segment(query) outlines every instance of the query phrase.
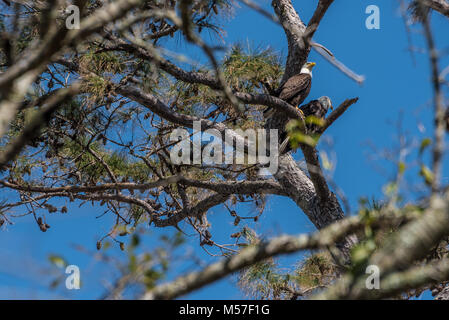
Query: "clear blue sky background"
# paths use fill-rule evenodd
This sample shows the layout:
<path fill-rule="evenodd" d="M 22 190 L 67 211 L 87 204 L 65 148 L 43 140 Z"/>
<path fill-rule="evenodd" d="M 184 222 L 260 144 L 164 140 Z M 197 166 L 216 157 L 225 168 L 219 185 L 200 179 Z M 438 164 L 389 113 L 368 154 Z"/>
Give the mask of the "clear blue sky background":
<path fill-rule="evenodd" d="M 346 194 L 354 214 L 360 197 L 383 198 L 382 187 L 395 176 L 394 166 L 379 158 L 375 164 L 385 170 L 378 170 L 369 159 L 376 154 L 366 144 L 370 142 L 380 149 L 396 147 L 398 143 L 396 123 L 402 110 L 403 114 L 403 131 L 418 141 L 424 137 L 431 136 L 431 90 L 428 57 L 420 51 L 414 53 L 415 64 L 410 54 L 404 24 L 399 13 L 399 1 L 378 0 L 366 1 L 344 0 L 335 2 L 329 10 L 316 33 L 315 40 L 328 48 L 342 61 L 358 73 L 366 76 L 366 83 L 362 87 L 346 77 L 313 51 L 309 60 L 318 62 L 314 72 L 313 86 L 309 98 L 316 98 L 326 94 L 337 105 L 347 98 L 360 97 L 360 101 L 332 126 L 327 134 L 331 141 L 336 167 L 333 180 Z M 0 298 L 63 298 L 92 299 L 99 298 L 105 290 L 104 284 L 114 279 L 115 272 L 106 265 L 95 260 L 89 255 L 79 251 L 73 246 L 80 245 L 95 253 L 95 242 L 108 231 L 113 222 L 111 217 L 95 218 L 103 211 L 86 203 L 84 207 L 70 206 L 69 214 L 50 216 L 51 229 L 45 233 L 40 232 L 31 216 L 15 220 L 16 224 L 0 230 Z M 237 10 L 233 18 L 222 23 L 227 31 L 226 47 L 238 42 L 255 47 L 271 47 L 285 56 L 287 52 L 286 41 L 282 29 L 255 12 L 244 7 Z M 313 226 L 291 200 L 279 197 L 271 197 L 266 210 L 257 224 L 249 224 L 260 234 L 269 237 L 283 233 L 294 234 L 315 231 Z M 59 287 L 55 290 L 50 290 L 48 285 L 61 271 L 51 266 L 47 259 L 50 254 L 62 255 L 69 263 L 80 266 L 83 286 L 80 290 L 72 291 Z M 185 298 L 198 299 L 236 299 L 245 298 L 232 277 L 190 294 Z M 229 234 L 238 231 L 227 211 L 221 208 L 214 208 L 209 216 L 212 227 L 211 231 L 216 242 L 230 243 Z M 448 37 L 449 21 L 433 13 L 432 21 L 438 47 L 447 49 L 449 45 Z M 381 16 L 381 30 L 367 30 L 365 26 L 365 8 L 371 4 L 379 5 Z M 191 237 L 181 254 L 190 250 L 204 262 L 212 262 L 219 258 L 209 256 L 200 248 L 196 237 Z M 293 1 L 302 19 L 308 22 L 318 1 Z M 173 230 L 158 230 L 152 229 L 144 239 L 144 249 L 151 250 L 157 243 L 157 238 L 162 234 L 172 234 Z M 177 261 L 169 277 L 191 270 L 195 265 L 193 261 L 185 262 Z M 183 45 L 171 47 L 195 60 L 206 61 L 197 51 Z M 416 172 L 416 164 L 410 162 L 407 186 L 419 184 Z M 287 269 L 301 258 L 300 254 L 280 259 Z M 425 48 L 421 34 L 412 34 L 413 44 L 418 48 Z M 110 253 L 116 258 L 125 261 L 127 256 L 117 248 L 111 248 Z M 409 188 L 405 194 L 411 200 L 421 194 Z M 250 208 L 241 208 L 240 213 L 252 214 Z M 442 67 L 448 66 L 449 62 L 446 56 L 442 61 Z M 420 121 L 425 125 L 425 131 L 418 131 Z M 268 1 L 261 1 L 268 10 L 272 11 Z"/>

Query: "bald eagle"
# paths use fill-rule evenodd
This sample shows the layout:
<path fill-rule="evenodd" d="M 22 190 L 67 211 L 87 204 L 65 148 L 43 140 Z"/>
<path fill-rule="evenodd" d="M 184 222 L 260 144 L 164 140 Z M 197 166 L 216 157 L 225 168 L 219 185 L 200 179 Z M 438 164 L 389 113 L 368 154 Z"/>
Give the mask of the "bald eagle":
<path fill-rule="evenodd" d="M 318 100 L 313 100 L 299 108 L 303 113 L 305 118 L 312 116 L 318 119 L 324 119 L 325 116 L 329 109 L 333 109 L 332 103 L 329 97 L 325 96 L 321 96 Z M 281 139 L 282 143 L 280 148 L 280 152 L 283 153 L 291 151 L 292 149 L 289 143 L 288 133 L 284 130 L 281 134 Z M 313 123 L 309 123 L 306 127 L 307 131 L 305 132 L 309 135 L 314 133 L 318 130 L 318 126 Z"/>
<path fill-rule="evenodd" d="M 301 103 L 302 103 L 309 94 L 311 88 L 312 76 L 312 69 L 316 64 L 313 62 L 307 62 L 302 68 L 299 74 L 293 76 L 288 79 L 281 87 L 277 89 L 275 94 L 281 99 L 298 108 Z M 265 118 L 272 116 L 273 109 L 270 107 L 264 111 Z"/>
<path fill-rule="evenodd" d="M 291 77 L 280 87 L 280 91 L 279 98 L 285 101 L 294 106 L 298 107 L 305 99 L 308 95 L 310 91 L 311 87 L 312 75 L 312 69 L 316 64 L 313 62 L 307 62 L 302 68 L 300 74 Z"/>
<path fill-rule="evenodd" d="M 333 110 L 332 102 L 329 97 L 323 96 L 317 100 L 313 100 L 308 103 L 300 108 L 306 118 L 310 116 L 313 116 L 318 119 L 324 119 L 325 116 L 329 109 Z M 307 132 L 308 134 L 316 132 L 318 128 L 316 124 L 307 124 Z"/>

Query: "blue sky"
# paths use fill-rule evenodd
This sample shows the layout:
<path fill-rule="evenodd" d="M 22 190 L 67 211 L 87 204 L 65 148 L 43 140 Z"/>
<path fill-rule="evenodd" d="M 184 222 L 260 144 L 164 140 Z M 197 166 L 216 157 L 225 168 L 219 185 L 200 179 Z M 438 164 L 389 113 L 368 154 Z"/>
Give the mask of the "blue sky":
<path fill-rule="evenodd" d="M 327 141 L 331 141 L 331 147 L 322 145 L 321 150 L 330 150 L 336 166 L 333 179 L 346 195 L 354 212 L 361 197 L 383 198 L 382 188 L 395 174 L 394 166 L 379 158 L 375 164 L 385 169 L 383 173 L 375 167 L 369 157 L 377 155 L 367 145 L 371 143 L 379 149 L 396 147 L 398 143 L 396 121 L 403 112 L 403 131 L 418 142 L 424 137 L 431 136 L 432 131 L 431 116 L 431 90 L 428 58 L 421 50 L 414 53 L 415 63 L 410 55 L 404 24 L 399 12 L 399 1 L 376 0 L 368 1 L 343 0 L 335 2 L 328 11 L 315 36 L 315 40 L 330 49 L 339 60 L 358 73 L 366 76 L 366 81 L 361 87 L 337 70 L 313 51 L 309 60 L 317 62 L 314 72 L 313 84 L 309 99 L 315 99 L 323 95 L 330 96 L 335 106 L 348 98 L 359 97 L 359 102 L 348 110 L 327 132 Z M 75 249 L 74 245 L 81 245 L 94 253 L 96 241 L 107 232 L 113 222 L 110 216 L 97 219 L 102 210 L 87 204 L 83 207 L 71 206 L 68 215 L 55 215 L 50 217 L 51 229 L 44 233 L 40 232 L 31 216 L 15 220 L 15 225 L 0 230 L 0 298 L 61 298 L 94 299 L 100 297 L 105 290 L 104 283 L 113 280 L 114 274 L 106 265 L 95 261 L 91 256 Z M 286 40 L 282 29 L 252 10 L 243 7 L 235 11 L 234 17 L 222 23 L 227 32 L 226 47 L 238 42 L 255 47 L 271 47 L 285 56 L 287 52 Z M 266 210 L 258 222 L 249 225 L 267 238 L 283 233 L 294 234 L 315 231 L 313 226 L 291 200 L 279 197 L 271 197 Z M 62 255 L 69 263 L 80 266 L 83 286 L 80 290 L 70 291 L 60 288 L 51 291 L 47 286 L 55 276 L 48 275 L 50 271 L 58 273 L 47 261 L 50 254 Z M 245 297 L 230 278 L 223 280 L 184 297 L 194 299 L 237 299 Z M 237 231 L 226 209 L 216 207 L 212 210 L 209 219 L 214 240 L 218 242 L 230 243 L 229 235 Z M 433 13 L 432 22 L 438 48 L 448 48 L 447 32 L 449 21 Z M 365 25 L 365 8 L 373 3 L 380 8 L 381 30 L 366 30 Z M 190 250 L 204 262 L 212 262 L 219 258 L 208 256 L 199 246 L 197 238 L 191 237 L 184 252 Z M 317 1 L 293 1 L 302 19 L 307 22 L 312 14 Z M 162 234 L 171 234 L 173 230 L 150 229 L 145 237 L 144 247 L 151 251 L 157 243 L 157 238 Z M 196 60 L 205 61 L 198 51 L 179 44 L 170 47 Z M 408 187 L 421 183 L 416 173 L 416 164 L 410 163 L 407 173 Z M 194 264 L 177 261 L 169 277 L 190 270 Z M 280 259 L 286 268 L 299 260 L 302 255 L 298 254 Z M 421 49 L 425 47 L 420 34 L 412 34 L 413 45 Z M 124 260 L 126 255 L 117 248 L 110 248 L 111 255 Z M 407 189 L 406 195 L 409 200 L 422 195 L 415 190 Z M 251 215 L 251 208 L 241 207 L 239 212 Z M 441 67 L 449 65 L 449 58 L 443 57 Z M 425 126 L 424 132 L 417 129 L 420 122 Z M 260 1 L 270 11 L 269 1 Z"/>

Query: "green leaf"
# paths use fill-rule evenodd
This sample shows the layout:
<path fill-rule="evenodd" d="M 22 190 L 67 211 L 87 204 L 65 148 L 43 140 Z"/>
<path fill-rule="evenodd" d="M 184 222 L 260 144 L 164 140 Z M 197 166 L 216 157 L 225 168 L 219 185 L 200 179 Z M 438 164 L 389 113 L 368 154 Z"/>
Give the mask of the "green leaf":
<path fill-rule="evenodd" d="M 292 146 L 292 147 L 296 148 L 300 144 L 306 144 L 310 146 L 315 147 L 318 141 L 318 138 L 320 137 L 313 137 L 299 132 L 295 132 L 290 134 L 290 142 Z"/>
<path fill-rule="evenodd" d="M 320 118 L 318 118 L 312 115 L 313 116 L 308 116 L 305 120 L 306 123 L 309 124 L 313 124 L 321 127 L 322 126 L 324 125 L 324 119 Z"/>
<path fill-rule="evenodd" d="M 433 173 L 427 166 L 423 165 L 422 165 L 419 173 L 424 179 L 426 184 L 429 185 L 431 185 L 434 179 L 434 175 Z"/>
<path fill-rule="evenodd" d="M 405 172 L 406 168 L 406 164 L 405 163 L 401 161 L 398 166 L 399 174 L 401 175 Z"/>
<path fill-rule="evenodd" d="M 326 170 L 332 170 L 333 166 L 333 165 L 328 156 L 326 152 L 325 151 L 321 151 L 320 154 L 322 160 L 323 168 Z"/>
<path fill-rule="evenodd" d="M 51 263 L 57 267 L 63 269 L 61 268 L 65 268 L 68 265 L 66 261 L 62 257 L 55 255 L 50 255 L 48 258 Z"/>
<path fill-rule="evenodd" d="M 393 196 L 397 191 L 397 184 L 395 182 L 391 182 L 389 183 L 383 187 L 383 191 L 386 196 Z"/>
<path fill-rule="evenodd" d="M 140 243 L 140 238 L 137 234 L 133 234 L 131 240 L 131 247 L 133 248 L 137 247 Z"/>
<path fill-rule="evenodd" d="M 426 148 L 430 146 L 432 144 L 432 140 L 430 138 L 426 138 L 422 140 L 421 143 L 419 151 L 420 156 L 423 152 L 424 152 Z"/>
<path fill-rule="evenodd" d="M 369 258 L 371 252 L 370 251 L 368 247 L 363 244 L 360 244 L 352 249 L 351 252 L 352 262 L 353 260 L 354 265 L 358 265 L 361 264 Z"/>

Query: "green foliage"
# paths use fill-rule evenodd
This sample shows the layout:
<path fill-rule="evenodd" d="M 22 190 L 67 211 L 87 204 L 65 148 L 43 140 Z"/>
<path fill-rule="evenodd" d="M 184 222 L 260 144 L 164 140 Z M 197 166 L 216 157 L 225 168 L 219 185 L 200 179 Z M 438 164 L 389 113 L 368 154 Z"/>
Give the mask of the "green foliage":
<path fill-rule="evenodd" d="M 262 50 L 260 48 L 253 51 L 249 49 L 247 54 L 240 45 L 235 45 L 230 51 L 223 61 L 223 71 L 228 82 L 231 87 L 241 92 L 253 93 L 262 90 L 262 83 L 272 83 L 276 88 L 283 72 L 283 68 L 279 56 L 270 48 Z"/>
<path fill-rule="evenodd" d="M 419 150 L 419 154 L 422 155 L 425 150 L 430 146 L 431 146 L 432 142 L 433 141 L 429 138 L 424 138 L 421 142 Z"/>
<path fill-rule="evenodd" d="M 307 295 L 330 284 L 336 277 L 337 269 L 329 253 L 325 252 L 318 252 L 307 257 L 292 271 L 288 271 L 281 268 L 278 261 L 273 258 L 267 259 L 252 265 L 241 271 L 238 276 L 238 285 L 246 294 L 252 298 L 259 299 L 289 299 Z M 245 226 L 240 233 L 233 235 L 233 237 L 243 237 L 246 241 L 246 246 L 258 244 L 262 241 L 253 230 Z"/>
<path fill-rule="evenodd" d="M 397 194 L 398 190 L 398 186 L 396 182 L 394 181 L 388 183 L 383 187 L 383 191 L 386 196 L 392 198 L 390 197 L 394 197 Z"/>
<path fill-rule="evenodd" d="M 276 265 L 272 259 L 266 261 L 257 263 L 239 273 L 238 286 L 248 295 L 257 299 L 275 299 L 279 297 L 280 293 L 278 287 L 285 283 L 285 276 L 276 273 Z"/>
<path fill-rule="evenodd" d="M 317 145 L 319 139 L 319 135 L 313 134 L 308 134 L 304 133 L 304 122 L 300 119 L 294 119 L 287 122 L 286 129 L 288 133 L 290 146 L 294 149 L 298 148 L 300 144 L 305 144 L 314 147 Z M 316 118 L 314 116 L 307 117 L 308 121 L 313 121 L 312 118 Z"/>
<path fill-rule="evenodd" d="M 107 150 L 97 141 L 91 143 L 89 147 L 104 161 L 114 174 L 118 178 L 122 181 L 131 181 L 139 183 L 143 183 L 146 182 L 151 173 L 149 168 L 144 163 L 130 160 L 127 154 L 120 152 Z M 87 178 L 92 182 L 95 182 L 104 179 L 108 180 L 110 179 L 106 168 L 90 153 L 85 151 L 83 146 L 86 141 L 83 139 L 80 146 L 80 144 L 69 139 L 64 140 L 64 146 L 59 154 L 69 158 L 77 159 L 74 163 L 77 169 Z"/>
<path fill-rule="evenodd" d="M 221 62 L 221 69 L 228 83 L 232 88 L 242 92 L 253 93 L 258 93 L 267 92 L 263 84 L 276 88 L 283 71 L 279 56 L 270 49 L 243 50 L 241 46 L 234 46 Z M 260 117 L 260 113 L 265 107 L 252 106 L 246 115 L 237 115 L 234 108 L 231 105 L 221 94 L 205 85 L 185 83 L 180 81 L 175 81 L 168 92 L 171 98 L 171 105 L 179 110 L 180 113 L 205 117 L 217 117 L 221 114 L 230 117 L 235 117 L 237 126 L 242 129 L 249 128 L 253 128 L 257 125 L 255 118 Z M 204 73 L 211 72 L 201 68 L 192 70 L 197 72 Z"/>
<path fill-rule="evenodd" d="M 111 52 L 103 52 L 99 51 L 95 48 L 93 48 L 85 54 L 84 54 L 80 60 L 80 67 L 84 69 L 95 73 L 101 75 L 104 73 L 111 73 L 115 74 L 123 71 L 123 66 L 121 61 L 123 61 L 123 57 L 115 53 Z"/>
<path fill-rule="evenodd" d="M 403 175 L 406 169 L 407 169 L 407 165 L 403 162 L 399 162 L 398 167 L 398 171 L 400 175 Z"/>
<path fill-rule="evenodd" d="M 320 252 L 309 256 L 300 263 L 296 269 L 290 272 L 281 269 L 277 261 L 273 259 L 269 259 L 255 264 L 242 271 L 239 275 L 238 284 L 241 289 L 249 296 L 256 299 L 288 299 L 306 296 L 329 285 L 336 277 L 337 273 L 337 269 L 331 257 L 328 253 Z"/>
<path fill-rule="evenodd" d="M 312 291 L 321 288 L 330 284 L 336 277 L 337 272 L 337 268 L 332 259 L 329 253 L 321 252 L 312 255 L 308 257 L 300 263 L 299 267 L 295 270 L 295 274 L 291 279 L 300 286 L 303 291 Z"/>
<path fill-rule="evenodd" d="M 170 93 L 173 98 L 171 104 L 178 109 L 181 114 L 204 116 L 209 108 L 215 105 L 226 105 L 217 94 L 215 91 L 204 85 L 198 84 L 192 84 L 181 82 L 175 82 L 170 89 Z"/>
<path fill-rule="evenodd" d="M 48 258 L 51 263 L 55 266 L 61 269 L 65 268 L 68 264 L 64 258 L 58 255 L 50 255 Z"/>
<path fill-rule="evenodd" d="M 142 60 L 137 62 L 140 65 L 139 72 L 142 78 L 142 87 L 146 92 L 158 95 L 159 94 L 164 96 L 167 91 L 170 95 L 170 87 L 174 84 L 169 80 L 169 76 L 165 73 L 160 70 L 154 63 Z"/>
<path fill-rule="evenodd" d="M 84 90 L 87 92 L 91 93 L 94 98 L 94 100 L 103 97 L 107 91 L 107 82 L 103 77 L 94 75 L 96 76 L 91 76 L 87 78 L 86 82 L 84 84 Z"/>
<path fill-rule="evenodd" d="M 423 178 L 425 183 L 430 186 L 431 185 L 432 185 L 434 179 L 434 175 L 432 171 L 427 166 L 423 164 L 424 165 L 421 165 L 420 171 L 419 173 L 422 178 Z"/>
<path fill-rule="evenodd" d="M 28 48 L 32 41 L 36 38 L 37 34 L 37 30 L 36 25 L 32 25 L 28 24 L 21 29 L 19 36 L 16 43 L 16 49 L 18 53 L 24 52 L 23 51 L 27 48 Z"/>

